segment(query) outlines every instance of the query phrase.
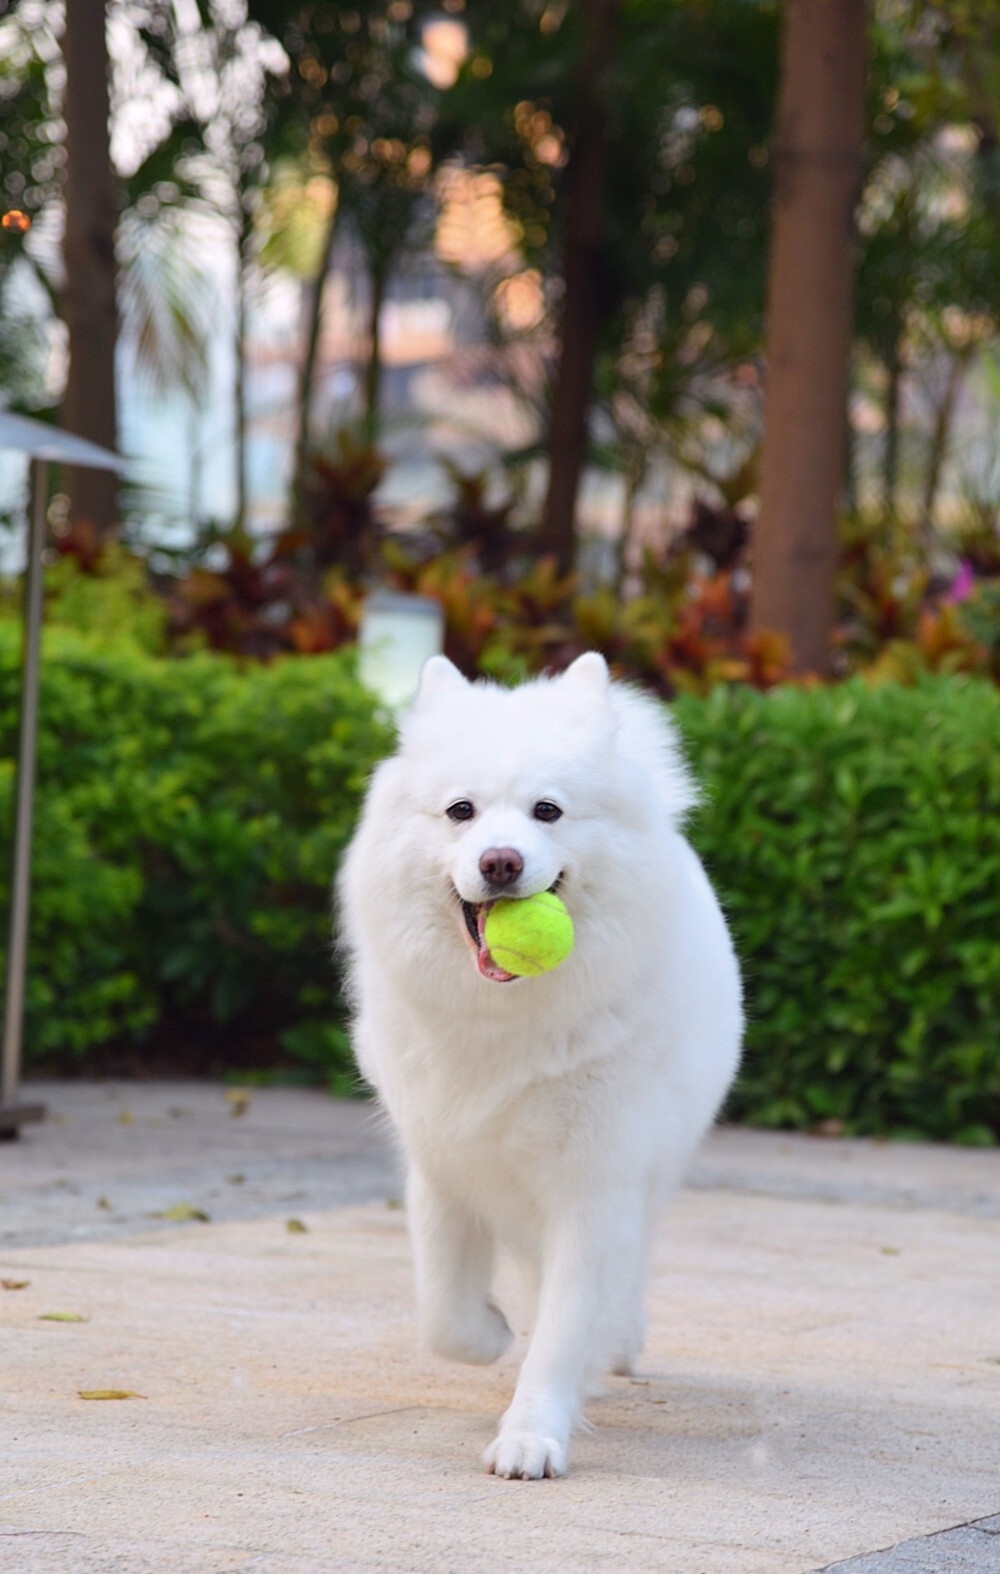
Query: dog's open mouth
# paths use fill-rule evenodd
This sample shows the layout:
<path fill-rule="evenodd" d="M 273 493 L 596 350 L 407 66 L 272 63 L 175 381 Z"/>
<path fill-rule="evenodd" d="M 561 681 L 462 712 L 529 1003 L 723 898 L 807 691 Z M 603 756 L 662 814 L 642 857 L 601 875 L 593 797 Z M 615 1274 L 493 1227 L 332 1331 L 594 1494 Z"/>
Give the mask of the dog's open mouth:
<path fill-rule="evenodd" d="M 493 900 L 476 903 L 469 902 L 459 897 L 467 942 L 471 948 L 476 966 L 481 976 L 496 982 L 510 982 L 519 976 L 506 971 L 493 958 L 485 939 L 485 927 L 487 916 L 493 904 Z M 563 879 L 562 872 L 548 889 L 554 893 L 558 891 Z"/>
<path fill-rule="evenodd" d="M 473 951 L 475 963 L 480 974 L 491 981 L 502 982 L 513 981 L 516 975 L 506 971 L 495 962 L 485 941 L 485 929 L 486 917 L 494 902 L 488 901 L 476 904 L 460 899 L 466 934 Z"/>

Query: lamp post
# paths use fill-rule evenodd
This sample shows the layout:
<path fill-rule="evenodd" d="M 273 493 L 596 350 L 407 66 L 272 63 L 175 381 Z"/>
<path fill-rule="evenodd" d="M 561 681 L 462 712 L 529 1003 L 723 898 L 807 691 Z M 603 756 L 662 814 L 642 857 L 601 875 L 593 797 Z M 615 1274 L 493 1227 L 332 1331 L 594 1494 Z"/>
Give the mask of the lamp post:
<path fill-rule="evenodd" d="M 415 696 L 424 662 L 443 649 L 444 621 L 441 605 L 430 597 L 374 590 L 366 599 L 359 631 L 359 671 L 362 682 L 392 710 L 404 705 Z"/>
<path fill-rule="evenodd" d="M 38 711 L 38 697 L 43 589 L 43 564 L 48 496 L 48 466 L 50 461 L 113 470 L 123 469 L 121 458 L 89 441 L 31 419 L 0 411 L 0 448 L 26 452 L 33 460 L 24 605 L 24 631 L 15 820 L 13 835 L 9 935 L 6 964 L 2 1052 L 0 1060 L 0 1139 L 17 1137 L 22 1124 L 44 1117 L 44 1105 L 18 1103 L 21 1062 L 30 893 L 31 855 Z"/>

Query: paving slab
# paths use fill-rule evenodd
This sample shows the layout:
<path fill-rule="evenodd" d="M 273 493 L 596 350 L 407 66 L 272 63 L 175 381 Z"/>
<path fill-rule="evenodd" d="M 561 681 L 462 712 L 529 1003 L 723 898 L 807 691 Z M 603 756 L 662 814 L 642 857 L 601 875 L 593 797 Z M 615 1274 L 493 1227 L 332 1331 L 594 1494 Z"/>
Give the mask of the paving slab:
<path fill-rule="evenodd" d="M 1000 1541 L 996 1531 L 990 1529 L 991 1521 L 985 1520 L 929 1536 L 907 1541 L 889 1549 L 830 1565 L 828 1574 L 946 1574 L 993 1574 L 1000 1569 Z"/>
<path fill-rule="evenodd" d="M 526 1331 L 515 1281 L 499 1287 L 521 1338 L 496 1368 L 462 1368 L 422 1353 L 414 1338 L 409 1252 L 391 1147 L 366 1108 L 298 1090 L 260 1090 L 238 1116 L 224 1089 L 190 1084 L 34 1087 L 60 1117 L 0 1148 L 0 1276 L 27 1285 L 0 1293 L 0 1568 L 7 1574 L 167 1574 L 495 1571 L 671 1570 L 671 1574 L 801 1574 L 838 1565 L 853 1574 L 1000 1571 L 1000 1318 L 997 1313 L 1000 1158 L 996 1153 L 815 1140 L 743 1131 L 713 1133 L 688 1188 L 664 1218 L 653 1255 L 649 1343 L 637 1379 L 615 1379 L 587 1411 L 595 1430 L 577 1438 L 570 1475 L 558 1482 L 502 1482 L 482 1474 L 478 1459 L 510 1394 Z M 152 1201 L 195 1204 L 211 1221 L 150 1220 Z M 80 1393 L 110 1388 L 143 1397 L 85 1401 Z M 51 1313 L 75 1313 L 83 1322 L 48 1321 Z"/>
<path fill-rule="evenodd" d="M 0 1142 L 0 1245 L 30 1245 L 67 1240 L 114 1239 L 136 1231 L 170 1227 L 155 1217 L 185 1201 L 219 1220 L 250 1217 L 303 1207 L 328 1207 L 400 1194 L 399 1170 L 385 1124 L 370 1103 L 331 1099 L 311 1089 L 278 1088 L 258 1090 L 195 1082 L 81 1082 L 28 1084 L 24 1097 L 47 1105 L 47 1120 L 24 1128 L 17 1142 Z"/>

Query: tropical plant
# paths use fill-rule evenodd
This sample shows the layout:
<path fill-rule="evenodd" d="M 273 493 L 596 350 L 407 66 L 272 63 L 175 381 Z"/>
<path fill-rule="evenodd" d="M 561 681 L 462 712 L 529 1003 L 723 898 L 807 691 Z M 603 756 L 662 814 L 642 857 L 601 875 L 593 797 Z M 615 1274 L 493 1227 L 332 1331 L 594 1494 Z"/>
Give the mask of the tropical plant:
<path fill-rule="evenodd" d="M 393 275 L 407 250 L 419 249 L 429 238 L 433 208 L 434 139 L 439 92 L 420 62 L 421 20 L 432 8 L 405 0 L 370 0 L 326 14 L 309 5 L 288 7 L 277 0 L 250 0 L 250 14 L 280 40 L 291 64 L 284 80 L 286 136 L 308 170 L 328 177 L 335 193 L 328 204 L 325 232 L 318 246 L 299 385 L 292 492 L 296 515 L 305 498 L 311 441 L 313 371 L 323 305 L 323 288 L 338 233 L 359 252 L 367 278 L 368 292 L 361 411 L 362 434 L 372 443 L 379 432 L 382 372 L 381 313 Z"/>
<path fill-rule="evenodd" d="M 542 278 L 549 328 L 548 489 L 539 543 L 568 568 L 573 556 L 575 501 L 582 467 L 598 450 L 590 413 L 599 398 L 621 453 L 620 466 L 633 490 L 643 477 L 637 454 L 670 446 L 661 422 L 675 430 L 684 397 L 670 383 L 693 387 L 700 369 L 683 370 L 691 349 L 714 336 L 716 361 L 735 365 L 759 346 L 768 181 L 766 143 L 771 117 L 776 57 L 775 16 L 770 8 L 713 0 L 707 5 L 594 5 L 574 10 L 483 3 L 468 8 L 470 49 L 442 111 L 464 133 L 463 150 L 469 165 L 495 172 L 525 261 Z M 655 385 L 660 383 L 660 414 L 646 414 Z"/>
<path fill-rule="evenodd" d="M 235 529 L 244 528 L 247 504 L 247 443 L 246 362 L 250 305 L 257 274 L 260 241 L 256 221 L 268 168 L 268 154 L 280 147 L 280 104 L 267 86 L 284 65 L 283 53 L 249 16 L 246 1 L 203 0 L 188 9 L 153 2 L 140 29 L 149 60 L 171 92 L 172 117 L 168 132 L 148 153 L 131 178 L 130 189 L 138 205 L 185 208 L 214 216 L 228 237 L 234 264 L 233 352 L 234 462 L 236 489 Z"/>
<path fill-rule="evenodd" d="M 45 399 L 44 365 L 45 339 L 42 316 L 27 305 L 18 283 L 27 279 L 40 288 L 41 298 L 51 312 L 55 307 L 51 249 L 36 245 L 57 205 L 62 150 L 51 141 L 50 75 L 58 50 L 41 14 L 24 7 L 0 19 L 0 301 L 0 385 L 9 404 L 25 409 L 37 409 Z"/>

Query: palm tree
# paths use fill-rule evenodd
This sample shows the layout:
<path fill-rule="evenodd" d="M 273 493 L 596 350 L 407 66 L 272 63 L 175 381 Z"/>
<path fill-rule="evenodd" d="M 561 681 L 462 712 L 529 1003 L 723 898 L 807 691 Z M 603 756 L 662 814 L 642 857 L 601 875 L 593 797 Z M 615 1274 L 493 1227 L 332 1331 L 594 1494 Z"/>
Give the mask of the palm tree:
<path fill-rule="evenodd" d="M 110 155 L 109 108 L 109 73 L 104 0 L 75 0 L 67 6 L 62 46 L 66 72 L 63 112 L 66 127 L 65 208 L 63 312 L 69 332 L 69 370 L 61 417 L 67 429 L 114 451 L 117 440 L 115 349 L 117 339 L 116 260 L 117 188 Z M 88 520 L 102 537 L 117 525 L 117 479 L 112 471 L 70 468 L 67 480 L 73 521 Z"/>

